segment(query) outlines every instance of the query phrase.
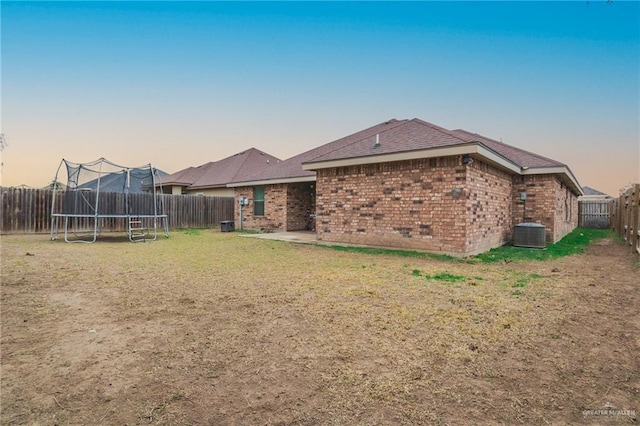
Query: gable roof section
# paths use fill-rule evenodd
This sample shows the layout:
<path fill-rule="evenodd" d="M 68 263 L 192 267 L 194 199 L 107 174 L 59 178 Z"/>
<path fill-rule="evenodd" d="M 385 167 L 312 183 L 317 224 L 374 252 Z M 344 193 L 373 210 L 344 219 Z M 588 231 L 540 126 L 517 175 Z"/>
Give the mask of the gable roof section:
<path fill-rule="evenodd" d="M 400 125 L 377 132 L 373 132 L 359 139 L 353 138 L 349 143 L 339 147 L 321 156 L 317 156 L 306 163 L 319 163 L 337 160 L 360 158 L 424 150 L 465 144 L 467 142 L 446 129 L 418 119 L 403 120 Z"/>
<path fill-rule="evenodd" d="M 558 174 L 564 183 L 571 187 L 578 194 L 582 193 L 580 186 L 570 169 L 565 164 L 461 129 L 450 131 L 439 126 L 418 119 L 406 120 L 399 125 L 381 132 L 372 134 L 305 162 L 302 166 L 305 170 L 316 170 L 322 168 L 405 160 L 412 159 L 467 154 L 478 157 L 494 165 L 520 175 L 541 174 Z"/>
<path fill-rule="evenodd" d="M 356 141 L 310 160 L 306 163 L 319 163 L 337 160 L 351 159 L 381 155 L 449 147 L 479 143 L 518 167 L 555 167 L 564 166 L 564 164 L 494 140 L 461 129 L 450 131 L 439 126 L 418 119 L 408 120 L 402 125 Z M 375 145 L 377 140 L 380 145 Z"/>
<path fill-rule="evenodd" d="M 392 119 L 388 121 L 328 143 L 297 155 L 268 168 L 255 173 L 250 174 L 230 183 L 228 186 L 234 187 L 250 185 L 273 184 L 287 182 L 315 181 L 315 172 L 304 170 L 302 164 L 320 156 L 325 155 L 335 150 L 389 129 L 399 126 L 409 120 L 400 120 Z"/>
<path fill-rule="evenodd" d="M 281 160 L 264 152 L 253 148 L 246 150 L 221 160 L 207 163 L 197 167 L 190 167 L 177 172 L 162 179 L 162 185 L 166 186 L 170 185 L 185 186 L 192 190 L 210 188 L 225 187 L 228 183 L 242 178 L 247 175 L 263 169 L 276 166 Z"/>
<path fill-rule="evenodd" d="M 406 160 L 413 159 L 468 154 L 515 174 L 525 175 L 534 174 L 558 174 L 562 180 L 578 194 L 582 193 L 581 187 L 569 168 L 563 163 L 460 129 L 451 131 L 436 125 L 415 118 L 410 120 L 390 120 L 300 154 L 271 167 L 231 182 L 228 186 L 232 187 L 307 181 L 315 181 L 315 170 L 323 168 Z"/>

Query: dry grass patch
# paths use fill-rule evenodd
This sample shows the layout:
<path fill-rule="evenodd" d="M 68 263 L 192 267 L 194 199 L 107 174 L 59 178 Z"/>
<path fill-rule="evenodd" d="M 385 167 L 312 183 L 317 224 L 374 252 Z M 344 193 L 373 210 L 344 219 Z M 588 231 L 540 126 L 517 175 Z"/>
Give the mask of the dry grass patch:
<path fill-rule="evenodd" d="M 173 234 L 170 239 L 141 244 L 110 241 L 87 245 L 47 241 L 47 237 L 2 236 L 2 358 L 3 419 L 6 423 L 239 424 L 458 424 L 462 422 L 506 422 L 583 421 L 583 409 L 598 409 L 604 397 L 613 398 L 620 407 L 630 409 L 638 390 L 638 361 L 631 355 L 637 341 L 617 344 L 616 351 L 591 352 L 593 342 L 572 323 L 600 288 L 587 286 L 596 276 L 585 267 L 617 272 L 617 292 L 632 287 L 624 272 L 633 265 L 622 253 L 608 259 L 577 256 L 558 261 L 515 264 L 472 264 L 442 260 L 332 251 L 317 247 L 246 238 L 209 231 Z M 603 312 L 623 315 L 614 293 L 609 304 L 598 304 Z M 592 387 L 584 392 L 575 365 L 579 359 Z M 619 368 L 597 375 L 598 365 L 612 362 Z M 640 331 L 637 321 L 623 320 L 626 332 Z M 631 377 L 622 384 L 611 382 L 611 374 Z M 583 307 L 573 302 L 577 294 L 586 292 Z M 607 330 L 621 333 L 619 318 Z M 575 285 L 575 279 L 586 282 L 584 289 Z M 633 294 L 626 304 L 639 300 Z"/>

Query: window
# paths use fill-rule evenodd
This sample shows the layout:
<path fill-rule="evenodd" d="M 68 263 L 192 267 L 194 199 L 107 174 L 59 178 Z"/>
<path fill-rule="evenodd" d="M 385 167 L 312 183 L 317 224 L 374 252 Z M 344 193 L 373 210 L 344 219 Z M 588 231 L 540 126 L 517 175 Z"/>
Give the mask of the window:
<path fill-rule="evenodd" d="M 253 192 L 254 214 L 256 216 L 264 216 L 264 186 L 255 186 Z"/>

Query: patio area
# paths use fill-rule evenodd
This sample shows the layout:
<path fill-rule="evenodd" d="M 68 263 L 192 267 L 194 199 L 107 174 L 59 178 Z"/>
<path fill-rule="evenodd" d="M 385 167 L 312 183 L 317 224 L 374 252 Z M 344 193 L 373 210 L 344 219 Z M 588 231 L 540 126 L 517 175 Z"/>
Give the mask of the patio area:
<path fill-rule="evenodd" d="M 251 238 L 257 238 L 262 239 L 284 241 L 305 244 L 316 244 L 320 242 L 316 240 L 316 233 L 313 231 L 283 231 L 281 232 L 264 233 L 252 234 L 241 234 L 241 236 Z"/>

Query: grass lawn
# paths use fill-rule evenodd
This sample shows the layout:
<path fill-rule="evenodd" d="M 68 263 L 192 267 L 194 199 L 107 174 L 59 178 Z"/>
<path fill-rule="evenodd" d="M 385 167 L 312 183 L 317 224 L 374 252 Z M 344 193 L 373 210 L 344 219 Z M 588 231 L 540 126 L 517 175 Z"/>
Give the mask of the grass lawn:
<path fill-rule="evenodd" d="M 469 258 L 457 258 L 452 256 L 409 250 L 375 248 L 324 244 L 319 246 L 345 252 L 386 255 L 414 258 L 425 258 L 458 262 L 467 262 L 472 263 L 477 262 L 490 263 L 508 261 L 544 261 L 581 253 L 595 240 L 603 238 L 610 238 L 619 239 L 612 231 L 599 229 L 577 228 L 555 244 L 547 244 L 546 249 L 539 249 L 516 247 L 509 244 Z"/>
<path fill-rule="evenodd" d="M 581 253 L 595 240 L 603 238 L 617 238 L 613 232 L 607 229 L 599 229 L 577 228 L 556 243 L 548 245 L 546 249 L 537 249 L 514 247 L 509 245 L 493 249 L 475 257 L 483 262 L 498 262 L 506 260 L 517 261 L 535 260 L 544 261 Z"/>
<path fill-rule="evenodd" d="M 628 249 L 607 238 L 595 241 L 585 253 L 541 262 L 515 256 L 506 247 L 471 262 L 439 257 L 358 250 L 337 251 L 315 246 L 256 239 L 210 230 L 174 232 L 169 239 L 134 244 L 109 238 L 91 245 L 48 241 L 47 236 L 2 236 L 2 415 L 4 424 L 365 424 L 573 423 L 585 421 L 584 410 L 599 410 L 606 401 L 622 409 L 639 410 L 638 319 L 637 270 Z M 584 236 L 576 235 L 570 247 L 586 247 Z"/>

